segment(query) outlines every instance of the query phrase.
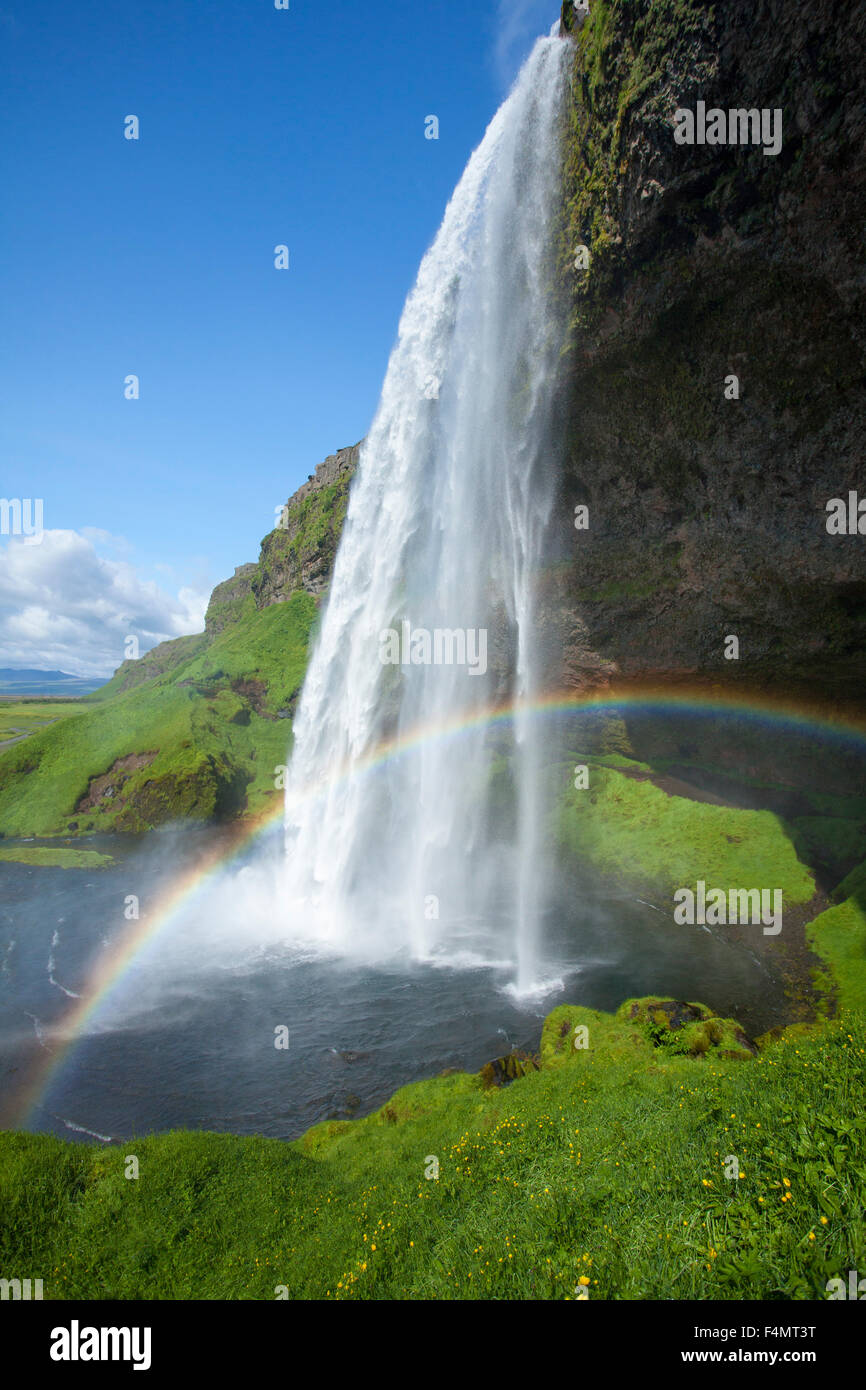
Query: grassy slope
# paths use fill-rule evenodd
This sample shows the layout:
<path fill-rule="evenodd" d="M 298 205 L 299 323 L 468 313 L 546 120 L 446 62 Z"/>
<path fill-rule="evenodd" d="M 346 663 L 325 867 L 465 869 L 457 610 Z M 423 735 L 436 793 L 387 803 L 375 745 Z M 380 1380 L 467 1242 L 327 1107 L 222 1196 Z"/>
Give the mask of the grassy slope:
<path fill-rule="evenodd" d="M 594 1298 L 824 1298 L 826 1280 L 866 1260 L 866 1121 L 862 1109 L 866 1044 L 866 913 L 852 898 L 823 913 L 809 929 L 839 1016 L 767 1038 L 757 1058 L 742 1060 L 729 1022 L 692 1024 L 676 1033 L 659 1028 L 659 1012 L 650 1006 L 633 1021 L 627 1004 L 614 1016 L 568 1005 L 553 1012 L 544 1028 L 540 1066 L 505 1089 L 484 1089 L 481 1077 L 457 1073 L 405 1087 L 372 1117 L 318 1125 L 296 1143 L 208 1134 L 170 1133 L 100 1150 L 32 1134 L 0 1134 L 0 1265 L 44 1278 L 47 1298 L 273 1298 L 279 1286 L 294 1298 L 571 1298 L 582 1287 Z M 663 860 L 666 871 L 690 883 L 707 862 L 726 874 L 727 834 L 755 826 L 754 870 L 761 873 L 764 853 L 783 849 L 773 817 L 684 802 L 698 813 L 692 837 L 677 799 L 615 774 L 626 803 L 611 798 L 611 838 L 619 865 L 631 854 L 646 867 L 676 829 L 686 858 Z M 631 797 L 652 799 L 653 818 L 635 826 Z M 588 1049 L 571 1046 L 577 1024 L 589 1028 Z M 726 1156 L 736 1155 L 743 1178 L 725 1178 Z M 128 1154 L 140 1159 L 138 1180 L 123 1177 Z M 800 867 L 792 859 L 785 874 L 796 888 Z M 439 1179 L 425 1179 L 433 1155 L 439 1160 Z"/>
<path fill-rule="evenodd" d="M 845 1005 L 866 1015 L 866 913 L 863 906 L 863 897 L 859 894 L 827 910 L 814 920 L 807 928 L 807 938 L 811 947 L 827 965 L 827 970 L 823 977 L 824 987 L 837 988 Z M 861 1107 L 866 1097 L 861 1095 Z M 841 980 L 841 986 L 834 985 Z"/>
<path fill-rule="evenodd" d="M 20 699 L 0 699 L 0 743 L 6 739 L 17 737 L 21 731 L 32 733 L 52 721 L 65 719 L 81 712 L 83 705 L 75 700 L 54 701 L 30 698 Z"/>
<path fill-rule="evenodd" d="M 734 809 L 669 795 L 649 782 L 633 780 L 610 764 L 614 759 L 574 755 L 589 767 L 589 786 L 581 791 L 571 786 L 564 798 L 555 834 L 563 848 L 575 857 L 587 857 L 599 868 L 636 889 L 669 897 L 677 887 L 694 887 L 698 876 L 711 888 L 782 888 L 785 902 L 809 902 L 816 888 L 808 869 L 799 860 L 784 822 L 771 812 Z"/>
<path fill-rule="evenodd" d="M 406 1087 L 371 1118 L 320 1125 L 297 1143 L 175 1132 L 103 1151 L 35 1135 L 0 1135 L 0 1192 L 5 1216 L 0 1251 L 3 1268 L 45 1278 L 46 1298 L 274 1298 L 280 1285 L 294 1298 L 571 1298 L 583 1278 L 591 1298 L 822 1298 L 827 1279 L 863 1262 L 866 1197 L 866 1134 L 860 1109 L 866 1034 L 862 1013 L 845 1016 L 817 1030 L 792 1032 L 751 1062 L 685 1058 L 654 1048 L 642 1029 L 620 1019 L 565 1006 L 547 1020 L 544 1067 L 503 1089 L 482 1090 L 479 1078 L 458 1074 Z M 568 1044 L 575 1022 L 589 1026 L 589 1050 L 576 1052 Z M 725 1178 L 724 1159 L 736 1154 L 743 1178 Z M 138 1180 L 123 1177 L 128 1153 L 140 1159 Z M 424 1179 L 433 1155 L 439 1159 L 439 1179 Z"/>
<path fill-rule="evenodd" d="M 290 721 L 276 717 L 301 684 L 316 606 L 309 594 L 297 593 L 287 602 L 252 613 L 243 623 L 226 629 L 207 646 L 190 644 L 187 658 L 144 683 L 80 707 L 74 719 L 52 726 L 6 752 L 0 760 L 0 827 L 6 835 L 55 834 L 66 832 L 71 820 L 81 829 L 144 829 L 179 816 L 196 819 L 262 810 L 274 788 L 274 767 L 285 762 L 290 738 Z M 148 765 L 128 774 L 113 796 L 94 810 L 75 812 L 79 799 L 87 793 L 91 779 L 108 773 L 118 758 L 154 753 Z M 235 693 L 232 682 L 261 681 L 260 694 Z"/>

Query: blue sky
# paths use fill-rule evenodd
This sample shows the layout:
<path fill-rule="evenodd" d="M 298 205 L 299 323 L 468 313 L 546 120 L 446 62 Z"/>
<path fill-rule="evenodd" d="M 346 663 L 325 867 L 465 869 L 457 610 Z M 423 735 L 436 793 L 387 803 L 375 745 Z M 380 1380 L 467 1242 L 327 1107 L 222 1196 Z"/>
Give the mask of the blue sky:
<path fill-rule="evenodd" d="M 0 146 L 3 341 L 0 350 L 0 497 L 43 498 L 46 535 L 40 546 L 0 537 L 0 663 L 107 672 L 122 660 L 121 633 L 139 633 L 143 650 L 159 637 L 197 629 L 209 588 L 253 558 L 280 505 L 327 454 L 362 437 L 371 421 L 404 299 L 464 166 L 535 38 L 557 20 L 557 0 L 433 0 L 415 5 L 375 0 L 292 0 L 289 11 L 276 11 L 272 0 L 88 0 L 88 4 L 0 0 L 3 88 Z M 290 270 L 274 269 L 274 246 L 289 245 Z M 124 139 L 124 117 L 139 116 L 140 140 Z M 140 377 L 140 400 L 124 399 L 124 378 Z M 440 139 L 424 139 L 425 116 L 438 115 Z"/>

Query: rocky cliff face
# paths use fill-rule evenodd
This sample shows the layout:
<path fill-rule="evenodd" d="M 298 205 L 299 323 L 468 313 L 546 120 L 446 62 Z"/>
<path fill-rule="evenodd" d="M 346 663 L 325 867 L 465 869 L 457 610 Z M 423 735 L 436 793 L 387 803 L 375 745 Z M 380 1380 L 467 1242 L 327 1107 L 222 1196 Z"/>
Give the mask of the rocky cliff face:
<path fill-rule="evenodd" d="M 237 567 L 234 576 L 216 587 L 212 593 L 206 617 L 206 631 L 215 633 L 253 611 L 288 600 L 293 593 L 304 591 L 318 598 L 328 586 L 348 501 L 349 485 L 357 466 L 360 444 L 340 449 L 317 466 L 314 473 L 287 501 L 275 529 L 263 539 L 258 563 Z"/>
<path fill-rule="evenodd" d="M 177 665 L 205 651 L 216 637 L 273 604 L 288 601 L 294 593 L 305 592 L 319 599 L 327 587 L 348 501 L 349 484 L 357 466 L 360 444 L 338 450 L 318 465 L 313 475 L 288 499 L 277 527 L 263 539 L 258 562 L 237 566 L 233 576 L 217 585 L 211 594 L 205 620 L 205 633 L 163 642 L 139 659 L 122 663 L 109 684 L 99 691 L 100 699 L 124 692 L 172 671 Z"/>
<path fill-rule="evenodd" d="M 328 585 L 338 542 L 348 502 L 349 483 L 357 466 L 360 444 L 338 450 L 319 464 L 312 478 L 300 487 L 287 503 L 278 527 L 263 540 L 257 572 L 251 579 L 251 589 L 258 608 L 286 600 L 293 592 L 303 589 L 315 596 L 320 595 Z"/>
<path fill-rule="evenodd" d="M 251 606 L 253 577 L 258 574 L 258 564 L 247 563 L 235 568 L 234 575 L 216 586 L 211 594 L 205 619 L 205 631 L 211 636 L 216 636 L 240 617 Z"/>
<path fill-rule="evenodd" d="M 866 435 L 866 278 L 863 250 L 866 239 L 866 7 L 853 1 L 729 0 L 722 6 L 683 0 L 592 0 L 589 17 L 578 26 L 572 4 L 563 6 L 563 27 L 574 46 L 573 94 L 568 120 L 560 270 L 573 310 L 559 412 L 564 463 L 557 529 L 545 584 L 552 681 L 580 688 L 631 675 L 700 675 L 856 696 L 866 674 L 866 536 L 827 534 L 827 502 L 866 488 L 863 454 Z M 777 155 L 757 145 L 676 143 L 673 124 L 679 107 L 697 113 L 701 100 L 710 109 L 781 112 L 783 140 Z M 725 638 L 739 636 L 740 661 L 725 660 Z M 577 504 L 588 506 L 588 530 L 573 527 Z"/>

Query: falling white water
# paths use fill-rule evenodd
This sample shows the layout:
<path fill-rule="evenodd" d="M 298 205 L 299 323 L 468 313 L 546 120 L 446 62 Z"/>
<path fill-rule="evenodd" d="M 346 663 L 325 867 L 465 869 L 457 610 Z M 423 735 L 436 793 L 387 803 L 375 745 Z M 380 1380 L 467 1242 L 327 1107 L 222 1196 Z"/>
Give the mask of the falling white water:
<path fill-rule="evenodd" d="M 553 225 L 560 188 L 560 118 L 568 68 L 568 43 L 545 37 L 535 48 L 466 168 L 406 303 L 376 417 L 361 454 L 323 621 L 300 701 L 286 795 L 286 906 L 294 931 L 339 949 L 456 963 L 493 959 L 513 963 L 515 989 L 526 993 L 538 985 L 539 928 L 547 879 L 537 722 L 518 712 L 510 734 L 482 717 L 498 701 L 529 702 L 540 681 L 534 587 L 555 484 L 548 433 L 561 327 L 551 284 Z M 421 646 L 409 647 L 409 664 L 382 664 L 382 633 L 391 628 L 400 641 L 416 630 L 465 630 L 473 664 L 424 663 Z"/>

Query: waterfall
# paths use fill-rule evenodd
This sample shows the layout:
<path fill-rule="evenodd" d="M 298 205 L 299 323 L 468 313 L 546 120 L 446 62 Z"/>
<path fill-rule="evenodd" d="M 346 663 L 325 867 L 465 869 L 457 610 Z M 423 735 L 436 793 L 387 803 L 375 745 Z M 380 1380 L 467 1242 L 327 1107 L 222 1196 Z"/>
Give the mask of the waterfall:
<path fill-rule="evenodd" d="M 519 993 L 536 987 L 545 886 L 542 755 L 537 728 L 523 708 L 538 693 L 540 663 L 534 592 L 556 479 L 548 430 L 563 324 L 552 286 L 554 223 L 560 192 L 560 124 L 571 46 L 555 37 L 539 40 L 467 166 L 405 305 L 374 422 L 362 448 L 326 606 L 298 707 L 286 792 L 286 910 L 295 929 L 340 950 L 454 963 L 482 959 L 511 965 Z M 513 701 L 517 712 L 511 722 L 490 721 L 487 711 Z"/>

